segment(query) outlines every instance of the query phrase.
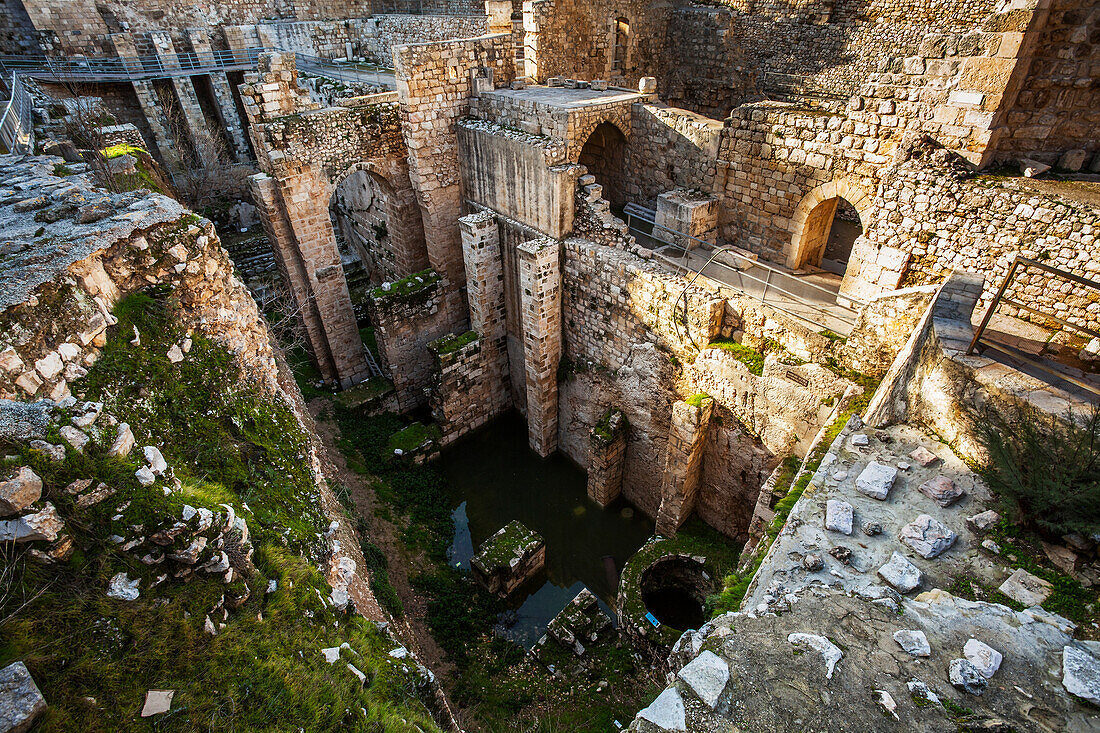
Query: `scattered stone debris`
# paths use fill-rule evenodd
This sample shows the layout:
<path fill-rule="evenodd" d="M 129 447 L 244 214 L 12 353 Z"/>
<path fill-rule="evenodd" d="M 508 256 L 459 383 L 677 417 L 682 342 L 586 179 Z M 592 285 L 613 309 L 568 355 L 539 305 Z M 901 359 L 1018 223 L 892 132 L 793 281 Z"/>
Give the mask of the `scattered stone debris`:
<path fill-rule="evenodd" d="M 470 562 L 475 580 L 491 593 L 507 595 L 543 569 L 545 562 L 545 544 L 540 536 L 516 520 L 512 520 L 482 544 L 477 555 Z"/>
<path fill-rule="evenodd" d="M 1000 514 L 993 510 L 987 510 L 973 516 L 967 517 L 966 521 L 971 530 L 979 534 L 985 533 L 994 527 L 1000 520 Z"/>
<path fill-rule="evenodd" d="M 881 501 L 885 501 L 898 473 L 896 468 L 872 461 L 863 470 L 856 479 L 856 487 L 858 491 L 870 497 Z"/>
<path fill-rule="evenodd" d="M 111 578 L 107 592 L 109 597 L 125 601 L 135 601 L 140 595 L 140 578 L 130 579 L 126 572 L 120 572 Z"/>
<path fill-rule="evenodd" d="M 990 679 L 999 668 L 1004 656 L 998 651 L 981 641 L 971 638 L 966 643 L 963 650 L 964 656 L 986 679 Z"/>
<path fill-rule="evenodd" d="M 20 733 L 29 730 L 39 716 L 46 711 L 48 705 L 24 663 L 17 661 L 0 670 L 0 731 Z"/>
<path fill-rule="evenodd" d="M 713 710 L 717 708 L 720 699 L 730 681 L 729 668 L 726 662 L 722 658 L 710 651 L 704 651 L 679 671 L 678 676 L 700 699 Z"/>
<path fill-rule="evenodd" d="M 787 640 L 796 647 L 818 652 L 822 655 L 826 666 L 826 679 L 831 679 L 835 670 L 836 665 L 844 656 L 842 650 L 825 637 L 817 635 L 802 633 L 793 633 L 788 635 Z"/>
<path fill-rule="evenodd" d="M 987 679 L 971 662 L 963 658 L 952 659 L 949 665 L 949 679 L 952 685 L 974 695 L 982 695 L 988 684 Z"/>
<path fill-rule="evenodd" d="M 946 507 L 962 498 L 967 493 L 962 489 L 957 487 L 949 477 L 943 475 L 939 475 L 923 483 L 918 487 L 919 491 L 935 501 L 940 507 Z"/>
<path fill-rule="evenodd" d="M 851 535 L 853 527 L 853 509 L 852 505 L 843 501 L 829 499 L 827 502 L 825 525 L 826 529 L 839 532 L 845 535 Z"/>
<path fill-rule="evenodd" d="M 18 468 L 10 478 L 0 482 L 0 516 L 9 516 L 19 513 L 41 498 L 42 488 L 42 480 L 31 468 L 24 466 Z"/>
<path fill-rule="evenodd" d="M 1017 569 L 1002 583 L 998 590 L 1006 596 L 1028 607 L 1039 606 L 1049 597 L 1053 590 L 1052 584 L 1022 569 Z"/>
<path fill-rule="evenodd" d="M 921 466 L 927 468 L 940 459 L 933 453 L 922 446 L 919 446 L 908 455 Z"/>
<path fill-rule="evenodd" d="M 153 689 L 147 691 L 145 701 L 140 716 L 144 718 L 168 712 L 170 709 L 175 690 L 161 690 Z"/>
<path fill-rule="evenodd" d="M 941 522 L 926 514 L 922 514 L 901 529 L 899 540 L 926 559 L 933 559 L 949 549 L 958 536 Z"/>
<path fill-rule="evenodd" d="M 922 573 L 913 563 L 896 551 L 892 553 L 890 561 L 878 569 L 877 573 L 900 593 L 908 593 L 919 587 L 922 581 Z"/>
<path fill-rule="evenodd" d="M 929 642 L 924 632 L 919 630 L 899 630 L 893 634 L 893 638 L 905 652 L 915 657 L 929 657 L 931 653 Z"/>
<path fill-rule="evenodd" d="M 650 705 L 638 713 L 638 717 L 668 731 L 687 731 L 686 712 L 683 700 L 678 691 L 673 687 L 668 687 Z"/>

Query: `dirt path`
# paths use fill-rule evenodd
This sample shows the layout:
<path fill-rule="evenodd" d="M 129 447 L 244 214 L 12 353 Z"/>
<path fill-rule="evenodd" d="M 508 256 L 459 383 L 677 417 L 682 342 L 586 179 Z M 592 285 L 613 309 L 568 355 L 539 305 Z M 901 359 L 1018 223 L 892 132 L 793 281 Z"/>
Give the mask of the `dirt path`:
<path fill-rule="evenodd" d="M 375 515 L 379 503 L 369 478 L 351 470 L 337 444 L 339 430 L 334 422 L 324 417 L 328 402 L 320 397 L 308 403 L 309 411 L 315 422 L 317 435 L 325 449 L 330 478 L 348 487 L 359 514 L 366 519 L 370 531 L 368 539 L 380 548 L 389 562 L 389 577 L 405 610 L 405 618 L 393 620 L 401 638 L 407 642 L 419 660 L 441 678 L 445 678 L 454 670 L 443 651 L 429 633 L 426 623 L 426 603 L 411 587 L 410 579 L 419 569 L 416 558 L 410 558 L 398 536 L 398 530 L 393 524 Z"/>

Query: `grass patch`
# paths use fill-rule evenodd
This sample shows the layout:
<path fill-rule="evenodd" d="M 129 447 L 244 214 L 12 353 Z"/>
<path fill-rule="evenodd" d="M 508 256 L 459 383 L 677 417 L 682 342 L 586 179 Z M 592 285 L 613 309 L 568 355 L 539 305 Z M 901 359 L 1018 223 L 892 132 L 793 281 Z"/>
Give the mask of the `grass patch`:
<path fill-rule="evenodd" d="M 762 376 L 764 364 L 764 354 L 761 352 L 744 345 L 730 338 L 719 337 L 713 340 L 707 347 L 712 348 L 719 348 L 730 353 L 738 360 L 745 364 L 751 373 L 757 376 Z"/>
<path fill-rule="evenodd" d="M 441 276 L 430 268 L 391 283 L 388 290 L 381 287 L 371 290 L 371 296 L 377 300 L 389 300 L 393 299 L 404 300 L 429 289 L 433 285 L 441 280 Z"/>
<path fill-rule="evenodd" d="M 73 391 L 107 404 L 107 412 L 130 423 L 141 445 L 158 445 L 184 485 L 171 495 L 138 486 L 133 474 L 141 457 L 116 458 L 106 455 L 109 434 L 56 464 L 21 444 L 3 443 L 0 450 L 19 453 L 43 477 L 46 497 L 56 504 L 77 547 L 69 561 L 46 567 L 28 561 L 24 548 L 7 548 L 6 564 L 14 570 L 13 593 L 0 596 L 3 640 L 0 665 L 24 659 L 50 704 L 36 731 L 149 730 L 149 722 L 138 717 L 147 688 L 176 689 L 171 712 L 156 719 L 156 725 L 175 730 L 393 730 L 438 730 L 419 697 L 422 683 L 418 672 L 387 656 L 394 644 L 366 619 L 338 612 L 322 600 L 330 591 L 324 577 L 307 558 L 320 556 L 319 534 L 326 524 L 315 485 L 304 460 L 307 439 L 286 404 L 241 381 L 228 351 L 198 334 L 184 361 L 172 365 L 165 354 L 182 336 L 171 291 L 158 289 L 123 299 L 114 310 L 118 319 L 98 360 Z M 178 518 L 183 503 L 215 509 L 225 502 L 249 523 L 256 571 L 227 585 L 220 576 L 199 572 L 188 583 L 169 578 L 153 587 L 152 580 L 166 569 L 140 563 L 141 550 L 123 552 L 108 536 L 140 524 L 145 532 Z M 106 482 L 118 490 L 114 497 L 83 512 L 60 490 L 77 477 Z M 130 603 L 105 596 L 108 579 L 119 571 L 142 579 L 140 599 Z M 328 665 L 318 650 L 346 642 L 350 647 L 341 663 Z M 344 666 L 350 661 L 367 676 L 364 685 Z M 209 614 L 218 631 L 213 637 L 202 629 Z M 241 604 L 224 616 L 220 600 Z M 141 334 L 140 346 L 130 343 L 135 325 Z M 267 594 L 268 581 L 276 580 L 277 590 Z"/>
<path fill-rule="evenodd" d="M 476 331 L 470 330 L 461 334 L 448 334 L 428 344 L 428 348 L 438 356 L 443 356 L 447 354 L 453 353 L 477 340 L 478 336 Z"/>
<path fill-rule="evenodd" d="M 414 422 L 391 435 L 387 445 L 392 455 L 399 449 L 403 453 L 410 453 L 431 441 L 438 440 L 440 433 L 438 428 L 434 426 L 426 426 L 419 422 Z"/>
<path fill-rule="evenodd" d="M 692 407 L 697 408 L 701 407 L 704 400 L 710 399 L 709 395 L 705 393 L 697 393 L 685 399 L 685 403 Z"/>

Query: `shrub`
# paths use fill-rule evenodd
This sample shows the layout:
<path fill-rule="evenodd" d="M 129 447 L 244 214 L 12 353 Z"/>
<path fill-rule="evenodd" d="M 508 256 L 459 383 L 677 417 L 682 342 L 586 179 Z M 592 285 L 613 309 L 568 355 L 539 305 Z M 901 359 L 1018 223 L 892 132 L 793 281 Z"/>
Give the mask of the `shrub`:
<path fill-rule="evenodd" d="M 1073 532 L 1089 535 L 1100 531 L 1100 406 L 1096 406 L 1083 425 L 1073 423 L 1071 419 L 1060 420 L 1020 409 L 1001 411 L 987 410 L 977 426 L 978 439 L 988 456 L 980 472 L 993 492 L 1006 515 L 1016 523 L 1058 536 Z"/>

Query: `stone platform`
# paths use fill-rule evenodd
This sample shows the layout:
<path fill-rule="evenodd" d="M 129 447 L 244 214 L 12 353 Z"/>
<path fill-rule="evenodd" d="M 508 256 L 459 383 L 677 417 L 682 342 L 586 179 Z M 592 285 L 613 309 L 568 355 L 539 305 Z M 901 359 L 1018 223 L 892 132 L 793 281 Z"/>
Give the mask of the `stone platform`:
<path fill-rule="evenodd" d="M 513 520 L 483 543 L 471 561 L 471 567 L 474 577 L 487 591 L 505 596 L 511 593 L 542 570 L 545 564 L 545 544 L 541 536 L 528 528 L 517 520 Z"/>

